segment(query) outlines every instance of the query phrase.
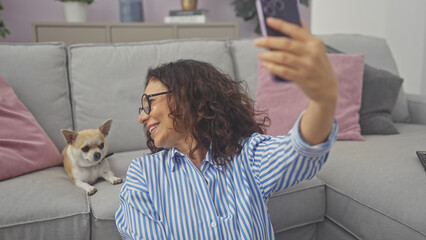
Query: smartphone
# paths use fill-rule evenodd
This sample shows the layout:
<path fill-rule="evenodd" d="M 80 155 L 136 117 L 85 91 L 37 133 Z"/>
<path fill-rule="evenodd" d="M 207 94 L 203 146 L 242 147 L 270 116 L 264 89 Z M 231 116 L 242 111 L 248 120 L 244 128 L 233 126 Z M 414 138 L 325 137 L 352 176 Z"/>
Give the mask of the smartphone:
<path fill-rule="evenodd" d="M 300 17 L 298 6 L 298 0 L 256 0 L 256 6 L 261 32 L 263 36 L 278 36 L 291 37 L 287 35 L 277 31 L 267 26 L 266 21 L 267 17 L 272 17 L 279 18 L 285 21 L 301 26 L 301 22 Z M 288 80 L 279 77 L 274 75 L 274 79 L 279 82 L 288 82 Z"/>

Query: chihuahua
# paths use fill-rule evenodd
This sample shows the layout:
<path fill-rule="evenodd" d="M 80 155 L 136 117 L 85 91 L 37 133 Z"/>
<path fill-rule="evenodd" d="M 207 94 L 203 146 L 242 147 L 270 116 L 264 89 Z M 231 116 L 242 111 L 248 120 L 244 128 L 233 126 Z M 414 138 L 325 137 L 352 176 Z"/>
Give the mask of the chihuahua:
<path fill-rule="evenodd" d="M 61 129 L 61 132 L 67 144 L 62 153 L 64 160 L 64 167 L 65 171 L 72 179 L 75 185 L 85 190 L 88 195 L 92 195 L 96 193 L 97 189 L 89 184 L 94 183 L 100 176 L 113 185 L 122 183 L 122 179 L 115 176 L 111 170 L 107 159 L 108 155 L 108 144 L 105 139 L 109 132 L 112 123 L 112 119 L 108 119 L 97 128 L 99 129 L 88 129 L 77 132 L 65 129 Z"/>

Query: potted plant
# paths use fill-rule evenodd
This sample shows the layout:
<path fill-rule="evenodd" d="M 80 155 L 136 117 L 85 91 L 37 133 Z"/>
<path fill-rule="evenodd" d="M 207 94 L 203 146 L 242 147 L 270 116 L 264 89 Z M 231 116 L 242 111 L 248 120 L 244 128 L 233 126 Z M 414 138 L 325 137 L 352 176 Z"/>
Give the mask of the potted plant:
<path fill-rule="evenodd" d="M 67 22 L 85 22 L 87 19 L 87 6 L 93 3 L 94 0 L 59 0 L 57 1 L 63 2 L 65 14 Z"/>
<path fill-rule="evenodd" d="M 245 21 L 248 21 L 254 18 L 258 19 L 257 18 L 257 16 L 256 3 L 255 5 L 256 0 L 234 0 L 231 5 L 234 5 L 234 9 L 236 14 L 236 16 L 241 18 Z M 299 3 L 306 6 L 307 7 L 309 7 L 309 0 L 298 0 Z M 258 22 L 256 29 L 255 30 L 256 33 L 260 34 L 260 26 Z"/>
<path fill-rule="evenodd" d="M 6 27 L 4 21 L 3 21 L 1 13 L 0 14 L 0 37 L 1 35 L 4 39 L 8 33 L 9 35 L 10 33 L 10 32 Z M 0 1 L 0 11 L 4 10 L 3 9 L 2 3 Z"/>

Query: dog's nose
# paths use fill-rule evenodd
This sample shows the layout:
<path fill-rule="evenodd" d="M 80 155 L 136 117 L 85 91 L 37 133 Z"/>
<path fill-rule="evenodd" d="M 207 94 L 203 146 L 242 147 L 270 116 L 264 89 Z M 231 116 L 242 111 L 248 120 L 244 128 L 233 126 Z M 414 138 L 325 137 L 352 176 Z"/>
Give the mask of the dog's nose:
<path fill-rule="evenodd" d="M 99 152 L 95 152 L 94 155 L 95 160 L 97 160 L 101 157 L 101 153 Z"/>

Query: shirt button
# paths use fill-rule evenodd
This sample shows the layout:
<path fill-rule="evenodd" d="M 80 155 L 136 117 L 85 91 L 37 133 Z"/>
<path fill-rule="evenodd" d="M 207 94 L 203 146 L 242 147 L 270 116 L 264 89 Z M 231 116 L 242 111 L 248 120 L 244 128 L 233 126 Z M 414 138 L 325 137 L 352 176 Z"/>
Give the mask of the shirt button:
<path fill-rule="evenodd" d="M 211 221 L 211 227 L 214 228 L 218 225 L 215 224 L 217 223 L 213 221 L 212 223 Z"/>

